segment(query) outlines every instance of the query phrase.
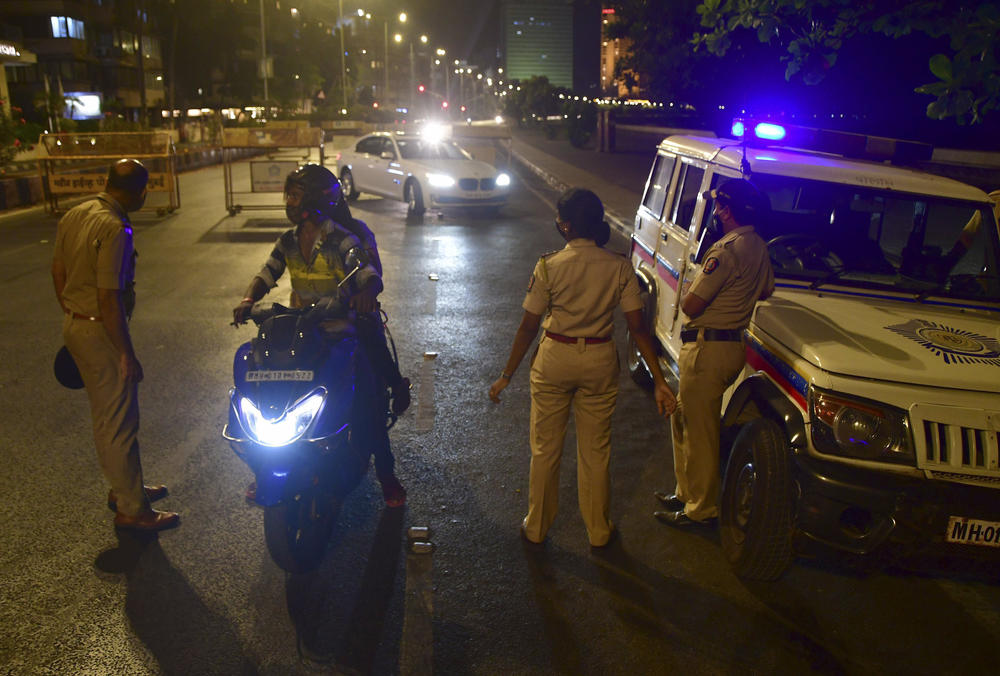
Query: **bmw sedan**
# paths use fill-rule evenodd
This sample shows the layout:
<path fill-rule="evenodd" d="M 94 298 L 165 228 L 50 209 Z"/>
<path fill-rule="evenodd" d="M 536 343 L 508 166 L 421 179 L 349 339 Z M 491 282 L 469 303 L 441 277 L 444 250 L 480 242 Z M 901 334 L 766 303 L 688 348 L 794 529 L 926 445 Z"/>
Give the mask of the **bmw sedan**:
<path fill-rule="evenodd" d="M 450 139 L 437 140 L 419 135 L 378 132 L 362 137 L 353 149 L 336 153 L 336 170 L 348 199 L 356 199 L 362 192 L 404 201 L 408 204 L 408 215 L 421 215 L 427 207 L 484 207 L 498 209 L 507 202 L 510 175 L 476 159 Z"/>

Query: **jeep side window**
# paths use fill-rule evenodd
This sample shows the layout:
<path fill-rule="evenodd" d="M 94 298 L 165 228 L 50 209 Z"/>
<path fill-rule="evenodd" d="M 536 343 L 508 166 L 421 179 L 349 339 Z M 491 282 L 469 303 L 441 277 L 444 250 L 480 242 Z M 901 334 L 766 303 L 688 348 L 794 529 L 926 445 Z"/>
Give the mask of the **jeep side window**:
<path fill-rule="evenodd" d="M 676 156 L 657 155 L 652 168 L 642 204 L 658 219 L 661 218 L 664 205 L 676 162 Z"/>
<path fill-rule="evenodd" d="M 698 196 L 705 170 L 685 163 L 682 167 L 683 172 L 679 180 L 672 211 L 671 221 L 677 226 L 689 230 L 697 201 Z"/>

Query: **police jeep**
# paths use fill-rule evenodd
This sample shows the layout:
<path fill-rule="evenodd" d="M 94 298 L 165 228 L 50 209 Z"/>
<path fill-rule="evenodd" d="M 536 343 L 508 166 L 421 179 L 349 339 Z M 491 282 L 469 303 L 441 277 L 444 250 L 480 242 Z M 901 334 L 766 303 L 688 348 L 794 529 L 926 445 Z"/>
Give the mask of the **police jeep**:
<path fill-rule="evenodd" d="M 748 579 L 777 579 L 810 541 L 863 555 L 895 545 L 913 551 L 993 557 L 1000 553 L 1000 247 L 993 207 L 984 191 L 899 165 L 930 157 L 929 146 L 873 137 L 788 129 L 771 123 L 739 120 L 732 130 L 738 140 L 672 136 L 661 141 L 633 226 L 631 258 L 644 294 L 646 317 L 664 363 L 675 371 L 684 316 L 679 309 L 679 291 L 698 271 L 710 241 L 713 204 L 702 195 L 729 178 L 749 178 L 770 199 L 771 215 L 756 228 L 768 244 L 777 286 L 774 296 L 758 305 L 745 334 L 747 367 L 725 396 L 722 410 L 720 536 L 724 553 L 737 574 Z M 649 384 L 649 373 L 630 339 L 629 369 L 636 382 Z"/>

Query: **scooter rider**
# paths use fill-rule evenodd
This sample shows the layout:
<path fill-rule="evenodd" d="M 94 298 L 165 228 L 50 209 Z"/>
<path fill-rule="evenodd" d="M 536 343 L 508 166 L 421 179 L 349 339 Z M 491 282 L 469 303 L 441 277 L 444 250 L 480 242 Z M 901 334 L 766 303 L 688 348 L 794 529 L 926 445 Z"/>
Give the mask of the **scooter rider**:
<path fill-rule="evenodd" d="M 360 257 L 365 264 L 355 275 L 353 285 L 358 291 L 349 298 L 349 305 L 356 313 L 355 328 L 360 343 L 376 375 L 393 388 L 394 408 L 398 414 L 409 400 L 409 382 L 401 377 L 389 352 L 379 318 L 377 296 L 383 289 L 380 263 L 371 261 L 365 250 L 375 248 L 374 236 L 360 222 L 350 218 L 349 211 L 337 207 L 342 195 L 339 181 L 330 171 L 316 164 L 306 164 L 288 175 L 285 186 L 286 214 L 295 227 L 281 234 L 264 266 L 251 281 L 241 303 L 233 309 L 234 324 L 245 322 L 253 305 L 274 287 L 286 268 L 290 274 L 292 289 L 290 306 L 303 307 L 339 295 L 338 283 L 350 272 L 344 259 L 350 251 L 361 252 Z M 368 429 L 377 473 L 388 506 L 405 505 L 405 490 L 394 475 L 394 462 L 382 412 L 385 408 L 383 401 L 372 401 L 362 405 L 369 418 L 363 422 Z M 364 228 L 365 241 L 344 224 L 332 218 L 335 213 L 355 229 Z M 375 399 L 381 399 L 376 386 Z"/>

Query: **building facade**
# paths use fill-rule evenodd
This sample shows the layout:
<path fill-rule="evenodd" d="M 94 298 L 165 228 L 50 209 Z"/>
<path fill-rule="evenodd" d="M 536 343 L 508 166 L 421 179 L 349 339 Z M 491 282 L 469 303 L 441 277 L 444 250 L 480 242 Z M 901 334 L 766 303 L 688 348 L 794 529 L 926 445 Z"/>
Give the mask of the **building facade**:
<path fill-rule="evenodd" d="M 80 119 L 98 118 L 111 110 L 133 120 L 140 120 L 144 111 L 164 105 L 163 57 L 159 40 L 155 35 L 154 19 L 146 10 L 152 3 L 135 0 L 0 0 L 0 38 L 22 45 L 37 56 L 37 63 L 4 67 L 11 101 L 25 110 L 34 110 L 45 105 L 45 99 L 61 96 L 67 100 L 65 116 Z"/>
<path fill-rule="evenodd" d="M 502 9 L 504 66 L 506 77 L 511 80 L 525 80 L 535 76 L 546 76 L 552 85 L 569 89 L 573 87 L 574 39 L 574 24 L 573 5 L 567 0 L 560 2 L 507 2 Z"/>

